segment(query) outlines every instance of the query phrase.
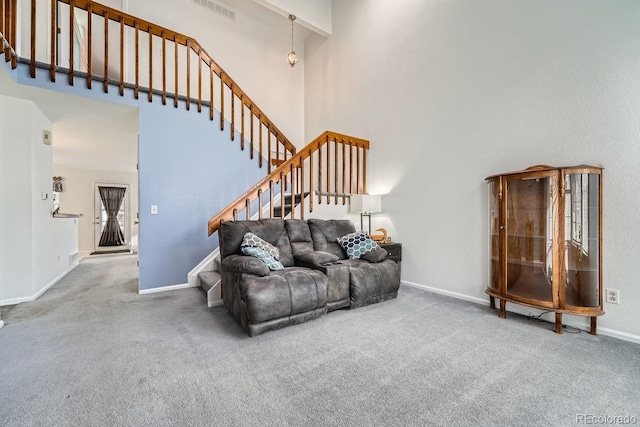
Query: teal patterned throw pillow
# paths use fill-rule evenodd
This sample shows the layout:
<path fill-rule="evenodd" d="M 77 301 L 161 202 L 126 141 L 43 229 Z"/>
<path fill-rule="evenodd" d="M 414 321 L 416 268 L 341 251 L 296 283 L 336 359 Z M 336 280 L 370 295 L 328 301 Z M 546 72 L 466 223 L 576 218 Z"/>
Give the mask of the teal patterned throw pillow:
<path fill-rule="evenodd" d="M 337 239 L 337 242 L 343 247 L 349 259 L 358 259 L 362 256 L 377 249 L 378 247 L 377 243 L 370 239 L 369 235 L 363 231 L 348 234 Z"/>
<path fill-rule="evenodd" d="M 276 259 L 279 259 L 280 256 L 279 249 L 251 232 L 246 232 L 243 237 L 241 245 L 242 248 L 249 246 L 250 247 L 256 247 L 262 249 L 272 256 Z"/>
<path fill-rule="evenodd" d="M 249 246 L 245 246 L 241 249 L 243 254 L 255 257 L 264 262 L 268 266 L 270 270 L 283 270 L 284 266 L 276 259 L 265 250 L 261 248 Z"/>

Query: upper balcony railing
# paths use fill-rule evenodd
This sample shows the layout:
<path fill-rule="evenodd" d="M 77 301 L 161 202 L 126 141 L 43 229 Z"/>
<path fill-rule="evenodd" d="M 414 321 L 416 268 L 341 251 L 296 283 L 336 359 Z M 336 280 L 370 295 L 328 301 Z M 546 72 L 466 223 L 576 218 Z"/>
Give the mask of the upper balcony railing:
<path fill-rule="evenodd" d="M 68 83 L 74 86 L 79 75 L 90 89 L 96 80 L 102 83 L 104 91 L 108 93 L 110 84 L 118 86 L 120 95 L 124 95 L 125 87 L 132 89 L 135 98 L 145 91 L 150 103 L 154 94 L 160 96 L 163 104 L 171 97 L 176 108 L 182 99 L 189 110 L 194 103 L 200 113 L 206 107 L 212 122 L 218 109 L 220 131 L 225 130 L 225 117 L 230 123 L 230 138 L 234 141 L 239 130 L 240 145 L 243 150 L 249 145 L 251 159 L 257 152 L 260 168 L 265 158 L 269 173 L 274 163 L 280 163 L 296 152 L 295 147 L 269 118 L 226 72 L 213 59 L 195 39 L 139 18 L 90 0 L 0 0 L 0 31 L 8 42 L 4 48 L 5 59 L 15 68 L 17 58 L 10 53 L 17 47 L 18 55 L 28 61 L 31 76 L 35 78 L 37 68 L 47 69 L 51 80 L 56 81 L 56 72 L 63 71 L 68 74 Z"/>
<path fill-rule="evenodd" d="M 17 0 L 0 0 L 0 54 L 4 54 L 6 63 L 7 62 L 11 61 L 14 70 L 17 66 L 17 56 L 15 50 L 17 35 Z"/>

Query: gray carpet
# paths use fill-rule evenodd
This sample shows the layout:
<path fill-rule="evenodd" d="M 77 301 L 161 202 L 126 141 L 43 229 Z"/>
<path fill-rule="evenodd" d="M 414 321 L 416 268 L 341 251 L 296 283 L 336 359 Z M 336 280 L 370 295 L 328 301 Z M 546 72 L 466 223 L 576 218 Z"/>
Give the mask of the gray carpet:
<path fill-rule="evenodd" d="M 204 296 L 198 288 L 138 296 L 134 255 L 85 258 L 73 272 L 33 303 L 21 304 L 2 312 L 5 327 L 0 330 L 0 426 L 285 426 L 296 426 L 523 425 L 575 425 L 579 415 L 640 417 L 640 346 L 606 337 L 594 337 L 584 333 L 555 335 L 552 325 L 513 315 L 504 321 L 488 308 L 405 287 L 397 299 L 351 311 L 332 312 L 316 321 L 248 338 L 222 307 L 207 309 Z"/>

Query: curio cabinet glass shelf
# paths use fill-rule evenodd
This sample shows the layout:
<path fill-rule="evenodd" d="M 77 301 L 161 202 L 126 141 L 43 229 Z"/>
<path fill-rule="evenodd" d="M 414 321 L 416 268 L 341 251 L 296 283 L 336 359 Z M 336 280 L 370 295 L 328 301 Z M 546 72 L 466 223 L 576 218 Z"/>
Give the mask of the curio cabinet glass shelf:
<path fill-rule="evenodd" d="M 486 292 L 490 298 L 491 308 L 495 308 L 495 299 L 500 300 L 500 318 L 506 318 L 506 303 L 509 302 L 555 312 L 555 331 L 562 334 L 562 314 L 571 314 L 591 317 L 590 333 L 596 335 L 597 317 L 604 314 L 602 303 L 602 254 L 601 250 L 602 168 L 594 166 L 555 167 L 540 165 L 520 171 L 486 177 L 489 187 L 489 280 Z"/>

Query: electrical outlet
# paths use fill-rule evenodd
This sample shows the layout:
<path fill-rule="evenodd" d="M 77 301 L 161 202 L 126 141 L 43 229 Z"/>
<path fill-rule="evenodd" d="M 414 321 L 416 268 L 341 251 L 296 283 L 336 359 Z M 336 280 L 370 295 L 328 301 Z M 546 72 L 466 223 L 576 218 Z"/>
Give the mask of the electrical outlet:
<path fill-rule="evenodd" d="M 606 289 L 606 300 L 608 303 L 615 304 L 619 304 L 620 298 L 620 291 L 616 289 Z"/>

